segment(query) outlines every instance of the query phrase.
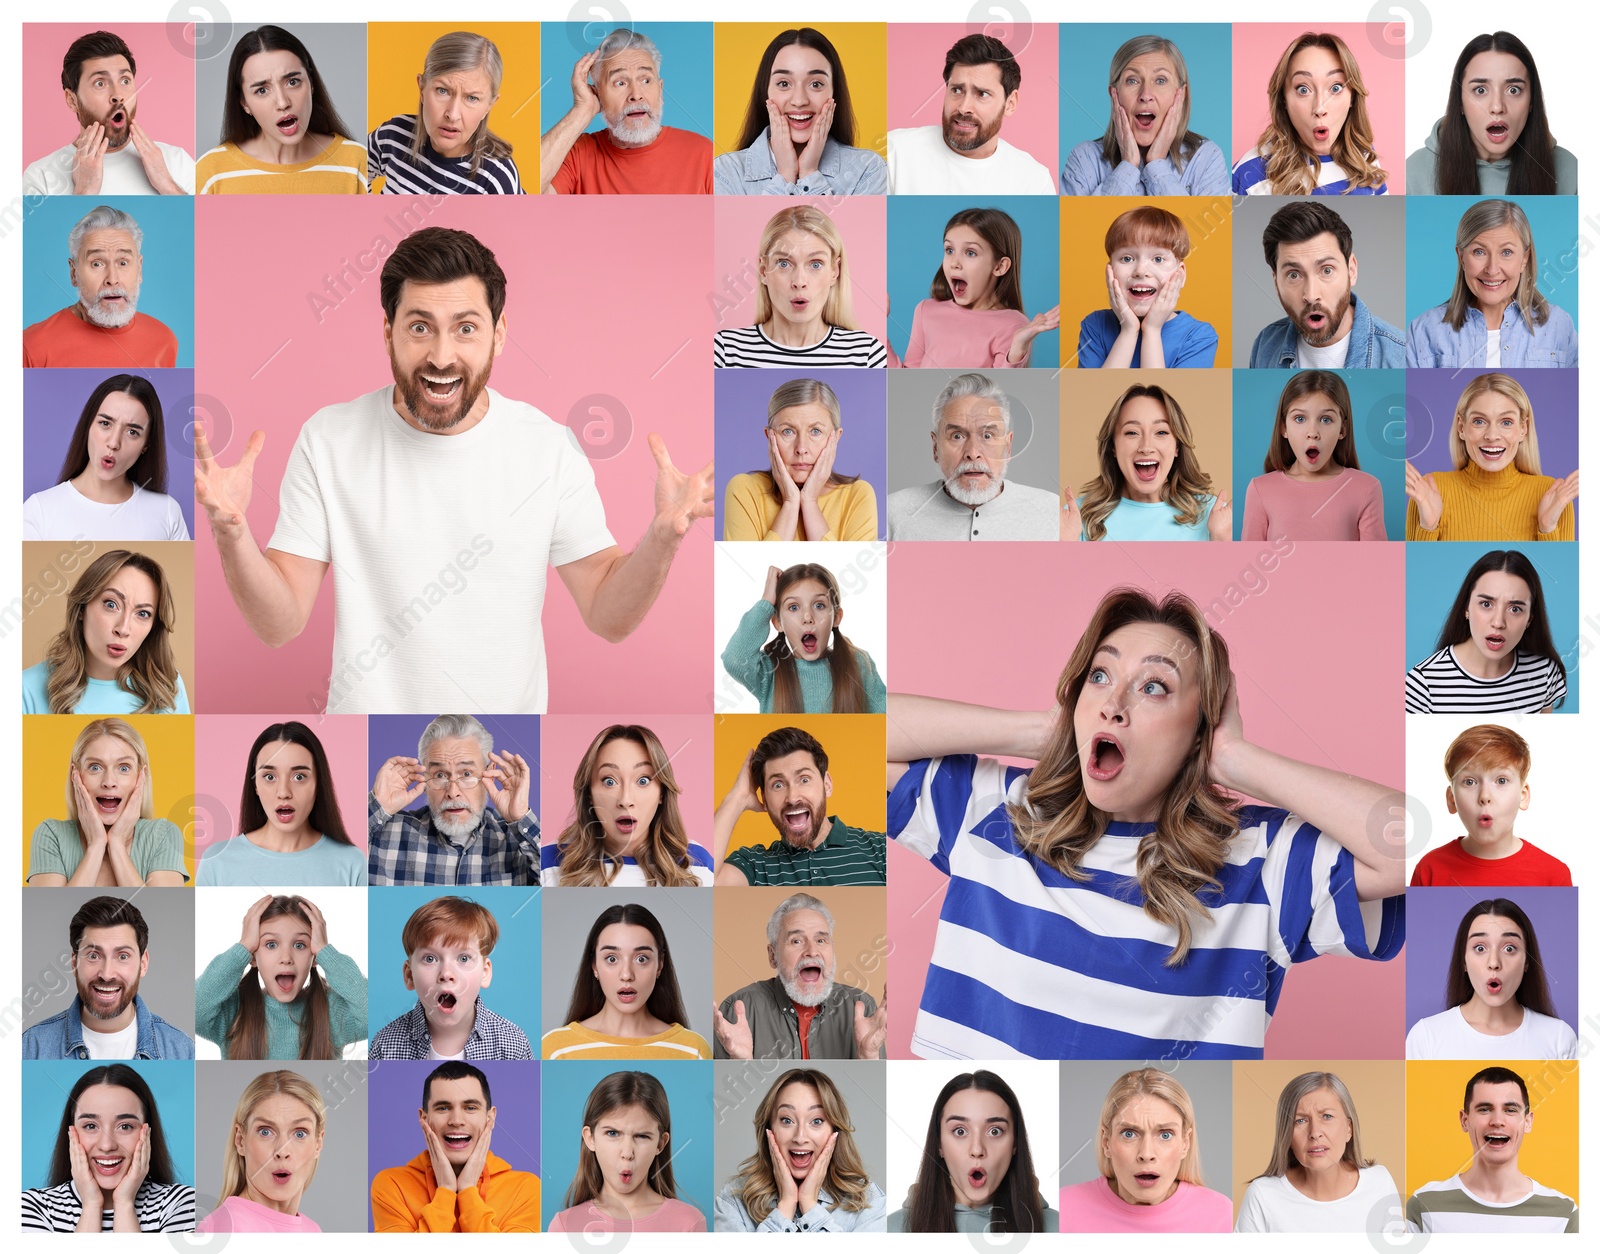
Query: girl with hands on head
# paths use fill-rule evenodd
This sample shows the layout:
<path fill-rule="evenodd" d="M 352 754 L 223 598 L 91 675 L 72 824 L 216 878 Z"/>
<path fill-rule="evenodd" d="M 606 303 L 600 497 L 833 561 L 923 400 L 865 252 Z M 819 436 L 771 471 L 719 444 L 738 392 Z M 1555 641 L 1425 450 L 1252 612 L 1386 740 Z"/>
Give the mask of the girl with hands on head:
<path fill-rule="evenodd" d="M 1190 235 L 1179 217 L 1157 206 L 1145 205 L 1124 212 L 1113 221 L 1104 240 L 1108 259 L 1106 279 L 1110 310 L 1093 311 L 1081 322 L 1078 350 L 1079 367 L 1212 367 L 1219 341 L 1213 326 L 1176 309 L 1186 280 L 1186 259 L 1190 251 Z"/>
<path fill-rule="evenodd" d="M 764 1096 L 754 1116 L 757 1147 L 715 1199 L 716 1231 L 765 1232 L 813 1232 L 886 1231 L 885 1194 L 869 1177 L 856 1146 L 846 1103 L 833 1079 L 820 1070 L 796 1068 L 782 1074 Z"/>

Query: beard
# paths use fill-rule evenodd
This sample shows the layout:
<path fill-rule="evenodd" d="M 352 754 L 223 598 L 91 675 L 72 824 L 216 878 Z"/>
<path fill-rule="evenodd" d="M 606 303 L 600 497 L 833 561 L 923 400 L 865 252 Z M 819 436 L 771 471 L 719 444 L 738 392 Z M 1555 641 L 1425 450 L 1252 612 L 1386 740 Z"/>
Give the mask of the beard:
<path fill-rule="evenodd" d="M 970 507 L 981 506 L 990 502 L 1003 491 L 1004 481 L 1003 474 L 997 474 L 981 463 L 962 463 L 955 476 L 945 482 L 946 491 L 955 500 Z M 985 485 L 978 488 L 968 488 L 963 486 L 959 477 L 962 473 L 982 470 L 990 477 Z"/>
<path fill-rule="evenodd" d="M 997 115 L 990 125 L 985 126 L 972 114 L 957 113 L 941 119 L 941 128 L 944 144 L 951 150 L 957 152 L 973 151 L 989 143 L 1000 132 L 1003 114 Z M 953 133 L 952 124 L 958 117 L 978 124 L 978 129 L 972 137 L 958 137 Z"/>
<path fill-rule="evenodd" d="M 140 980 L 134 979 L 130 985 L 120 981 L 106 980 L 96 981 L 100 986 L 109 988 L 114 985 L 120 985 L 122 991 L 113 1008 L 108 1011 L 97 1009 L 93 1000 L 90 986 L 80 977 L 77 982 L 77 989 L 82 1016 L 104 1022 L 112 1020 L 124 1013 L 137 994 Z"/>
<path fill-rule="evenodd" d="M 115 329 L 128 325 L 136 315 L 139 288 L 134 286 L 103 289 L 92 297 L 80 292 L 80 303 L 85 317 L 91 324 L 108 329 Z M 113 295 L 124 297 L 118 305 L 108 307 L 102 303 L 105 297 Z"/>
<path fill-rule="evenodd" d="M 136 104 L 132 106 L 124 105 L 119 107 L 124 116 L 120 125 L 113 126 L 108 117 L 98 118 L 86 114 L 80 110 L 76 114 L 81 129 L 96 123 L 101 125 L 108 143 L 108 151 L 112 152 L 119 151 L 131 141 L 131 126 L 136 114 Z"/>
<path fill-rule="evenodd" d="M 475 406 L 489 379 L 492 367 L 492 357 L 476 375 L 459 366 L 447 371 L 436 371 L 425 367 L 403 377 L 398 361 L 391 352 L 391 370 L 402 403 L 406 410 L 419 425 L 429 431 L 444 432 L 451 430 L 463 421 Z M 424 375 L 436 378 L 460 376 L 454 404 L 442 410 L 429 399 L 423 379 Z"/>
<path fill-rule="evenodd" d="M 832 992 L 834 985 L 833 970 L 824 969 L 823 980 L 813 988 L 808 988 L 800 984 L 797 978 L 800 970 L 804 969 L 805 963 L 795 971 L 795 977 L 785 977 L 780 974 L 780 982 L 786 994 L 796 1005 L 814 1007 L 823 1003 Z"/>
<path fill-rule="evenodd" d="M 662 129 L 662 108 L 645 107 L 648 111 L 648 116 L 641 118 L 628 118 L 625 111 L 613 119 L 609 114 L 605 118 L 607 128 L 615 142 L 624 147 L 642 147 L 656 141 Z"/>
<path fill-rule="evenodd" d="M 769 810 L 769 816 L 780 834 L 785 844 L 792 848 L 805 849 L 813 847 L 820 834 L 825 815 L 810 810 L 809 806 L 805 808 L 810 812 L 810 821 L 808 827 L 797 833 L 791 830 L 782 820 L 783 809 L 775 816 Z"/>
<path fill-rule="evenodd" d="M 429 803 L 433 824 L 443 834 L 454 839 L 458 839 L 469 835 L 477 829 L 481 822 L 484 807 L 482 803 L 475 805 L 468 801 L 469 815 L 459 819 L 449 819 L 444 816 L 442 809 L 443 802 L 436 803 L 430 798 Z"/>
<path fill-rule="evenodd" d="M 1298 333 L 1311 347 L 1324 347 L 1338 340 L 1344 319 L 1352 303 L 1351 293 L 1348 289 L 1331 312 L 1320 306 L 1301 306 L 1301 313 L 1292 317 Z M 1328 314 L 1328 320 L 1321 330 L 1314 331 L 1306 326 L 1305 320 L 1308 314 L 1319 309 Z"/>

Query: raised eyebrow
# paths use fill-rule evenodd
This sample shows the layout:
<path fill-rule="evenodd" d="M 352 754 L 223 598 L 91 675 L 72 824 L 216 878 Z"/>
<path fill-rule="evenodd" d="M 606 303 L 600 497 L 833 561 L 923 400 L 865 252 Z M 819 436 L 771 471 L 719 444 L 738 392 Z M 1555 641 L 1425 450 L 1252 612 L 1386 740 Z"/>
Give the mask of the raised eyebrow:
<path fill-rule="evenodd" d="M 1525 85 L 1527 80 L 1521 77 L 1512 76 L 1502 80 L 1498 80 L 1508 84 L 1514 84 Z M 1486 77 L 1479 77 L 1467 81 L 1468 85 L 1479 84 L 1489 84 L 1497 80 Z"/>
<path fill-rule="evenodd" d="M 126 1112 L 108 1117 L 113 1120 L 131 1119 L 143 1121 L 143 1115 L 138 1112 Z M 79 1111 L 74 1118 L 75 1123 L 82 1120 L 89 1119 L 99 1120 L 103 1117 L 94 1112 Z"/>
<path fill-rule="evenodd" d="M 826 65 L 802 71 L 794 71 L 775 64 L 771 72 L 773 76 L 782 74 L 791 77 L 831 77 L 830 70 Z"/>
<path fill-rule="evenodd" d="M 1519 929 L 1513 928 L 1509 928 L 1501 931 L 1498 935 L 1502 937 L 1514 937 L 1518 939 L 1522 939 L 1522 934 Z M 1469 934 L 1469 940 L 1482 937 L 1491 937 L 1495 934 L 1485 931 L 1477 931 Z"/>
<path fill-rule="evenodd" d="M 108 585 L 102 589 L 99 595 L 103 595 L 108 591 L 124 601 L 129 601 L 132 599 L 123 590 L 112 585 Z M 154 608 L 154 602 L 140 602 L 135 604 L 135 608 Z"/>

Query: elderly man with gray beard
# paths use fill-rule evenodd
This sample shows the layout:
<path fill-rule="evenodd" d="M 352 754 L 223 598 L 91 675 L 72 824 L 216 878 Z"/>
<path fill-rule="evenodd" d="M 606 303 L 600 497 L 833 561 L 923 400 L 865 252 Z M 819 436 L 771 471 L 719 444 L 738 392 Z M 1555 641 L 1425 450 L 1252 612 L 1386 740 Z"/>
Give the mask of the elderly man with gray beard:
<path fill-rule="evenodd" d="M 798 892 L 784 899 L 770 916 L 767 927 L 767 957 L 777 976 L 742 988 L 723 999 L 716 1007 L 714 1058 L 816 1059 L 883 1058 L 887 1027 L 887 1000 L 879 1007 L 865 990 L 835 983 L 834 918 L 826 904 L 812 895 Z"/>
<path fill-rule="evenodd" d="M 932 454 L 941 474 L 940 480 L 895 491 L 888 496 L 888 536 L 890 540 L 1059 540 L 1062 509 L 1054 493 L 1006 479 L 1013 441 L 1009 400 L 1003 388 L 983 373 L 965 373 L 951 380 L 933 404 Z"/>
<path fill-rule="evenodd" d="M 439 715 L 422 731 L 416 757 L 392 756 L 378 770 L 369 799 L 369 884 L 379 885 L 536 885 L 539 881 L 539 826 L 530 804 L 531 767 L 519 754 L 494 751 L 493 735 L 472 715 Z M 425 793 L 427 809 L 404 809 Z"/>

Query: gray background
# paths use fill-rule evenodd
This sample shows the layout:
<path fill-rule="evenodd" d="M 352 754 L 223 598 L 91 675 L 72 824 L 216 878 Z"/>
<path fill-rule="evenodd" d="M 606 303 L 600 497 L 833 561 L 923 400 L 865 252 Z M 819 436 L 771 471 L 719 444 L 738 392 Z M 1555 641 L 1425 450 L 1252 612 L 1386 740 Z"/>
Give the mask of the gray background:
<path fill-rule="evenodd" d="M 796 1064 L 777 1060 L 720 1060 L 716 1062 L 716 1082 L 714 1104 L 715 1185 L 718 1192 L 730 1181 L 740 1164 L 756 1150 L 754 1116 L 772 1085 Z M 834 1081 L 843 1096 L 854 1129 L 853 1138 L 871 1181 L 887 1193 L 886 1152 L 887 1098 L 884 1064 L 869 1060 L 802 1062 L 797 1065 L 822 1072 Z M 899 1203 L 890 1197 L 887 1210 L 893 1211 Z"/>
<path fill-rule="evenodd" d="M 1097 1147 L 1100 1111 L 1111 1085 L 1124 1073 L 1146 1064 L 1173 1075 L 1186 1089 L 1194 1107 L 1200 1150 L 1200 1163 L 1204 1186 L 1232 1196 L 1232 1063 L 1226 1061 L 1148 1062 L 1111 1061 L 1062 1062 L 1060 1088 L 1060 1185 L 1064 1188 L 1099 1176 Z"/>
<path fill-rule="evenodd" d="M 1059 492 L 1059 370 L 1050 369 L 1004 369 L 981 372 L 1003 385 L 1010 400 L 1013 443 L 1007 478 L 1026 485 Z M 932 454 L 933 404 L 947 383 L 964 370 L 907 369 L 888 371 L 888 487 L 890 492 L 935 481 L 941 475 Z"/>
<path fill-rule="evenodd" d="M 229 63 L 233 49 L 242 37 L 262 25 L 277 25 L 297 37 L 309 52 L 341 118 L 352 133 L 346 137 L 363 143 L 366 135 L 366 26 L 362 23 L 292 23 L 280 21 L 235 22 L 226 44 L 217 53 L 196 61 L 195 158 L 219 145 Z"/>
<path fill-rule="evenodd" d="M 314 1220 L 324 1232 L 366 1232 L 368 1187 L 367 1160 L 367 1062 L 315 1062 L 232 1061 L 202 1063 L 195 1066 L 197 1215 L 202 1218 L 218 1205 L 225 1151 L 232 1153 L 232 1119 L 240 1094 L 255 1076 L 268 1071 L 293 1070 L 311 1081 L 320 1091 L 327 1109 L 326 1132 L 318 1169 L 301 1202 L 300 1211 Z"/>
<path fill-rule="evenodd" d="M 712 970 L 712 894 L 692 889 L 587 887 L 557 887 L 541 893 L 543 941 L 542 1033 L 562 1026 L 580 964 L 587 966 L 591 958 L 579 952 L 596 918 L 611 905 L 634 903 L 641 904 L 655 915 L 665 933 L 689 1021 L 686 1025 L 711 1043 L 714 1039 L 709 1010 L 713 1001 Z"/>
<path fill-rule="evenodd" d="M 186 888 L 117 889 L 66 887 L 23 892 L 22 973 L 24 989 L 36 988 L 50 995 L 34 1006 L 34 998 L 23 997 L 25 1029 L 68 1009 L 77 992 L 70 964 L 69 923 L 76 911 L 89 899 L 104 895 L 134 900 L 149 929 L 149 966 L 138 991 L 152 1012 L 192 1037 L 194 1033 L 194 981 L 190 969 L 194 947 L 194 891 Z"/>
<path fill-rule="evenodd" d="M 1353 255 L 1359 265 L 1355 291 L 1377 316 L 1405 333 L 1405 206 L 1403 197 L 1378 196 L 1332 196 L 1318 198 L 1341 216 L 1353 234 Z M 1233 230 L 1233 367 L 1248 368 L 1252 344 L 1263 327 L 1284 317 L 1263 251 L 1262 234 L 1272 214 L 1290 200 L 1307 198 L 1253 196 L 1235 199 Z"/>

